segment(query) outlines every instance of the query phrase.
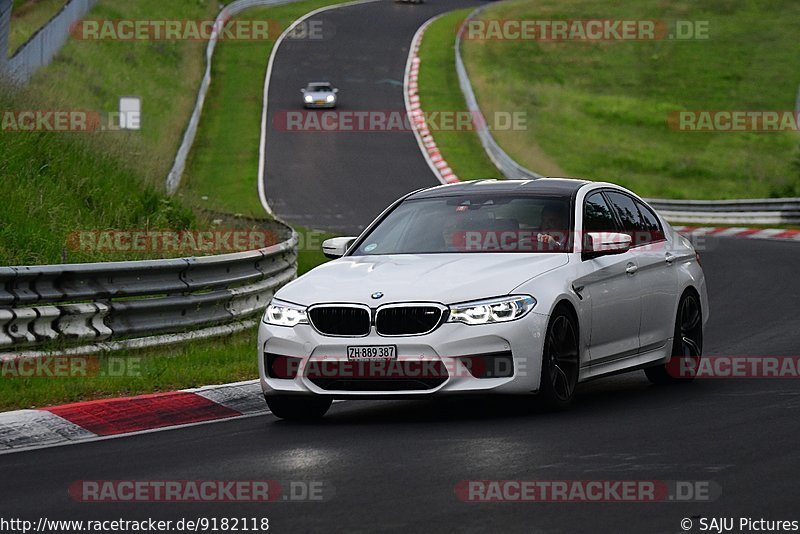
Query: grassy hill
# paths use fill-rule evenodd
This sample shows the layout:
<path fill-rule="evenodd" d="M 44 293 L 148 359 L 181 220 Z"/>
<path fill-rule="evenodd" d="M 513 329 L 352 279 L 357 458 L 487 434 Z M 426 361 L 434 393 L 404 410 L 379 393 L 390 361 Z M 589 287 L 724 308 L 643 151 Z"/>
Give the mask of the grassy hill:
<path fill-rule="evenodd" d="M 796 52 L 796 29 L 792 21 L 800 18 L 800 4 L 792 0 L 750 0 L 689 3 L 682 0 L 623 0 L 604 4 L 589 0 L 518 0 L 494 5 L 479 16 L 486 20 L 657 19 L 671 26 L 677 21 L 708 21 L 709 39 L 600 42 L 543 42 L 532 40 L 467 40 L 464 44 L 464 58 L 484 115 L 489 116 L 496 111 L 523 111 L 527 118 L 527 129 L 494 132 L 497 140 L 515 159 L 541 174 L 577 176 L 618 182 L 646 196 L 674 198 L 730 198 L 800 196 L 800 178 L 798 170 L 800 135 L 796 132 L 763 133 L 741 132 L 681 132 L 667 127 L 668 113 L 681 110 L 793 110 L 798 92 L 800 57 Z M 433 24 L 423 42 L 422 79 L 426 66 L 452 54 L 452 47 L 425 45 L 445 37 L 452 43 L 455 24 L 446 17 Z M 460 94 L 454 75 L 439 90 Z M 423 106 L 428 95 L 422 91 Z"/>
<path fill-rule="evenodd" d="M 165 197 L 162 184 L 170 166 L 193 105 L 204 62 L 204 42 L 194 41 L 95 41 L 70 39 L 51 64 L 39 70 L 22 90 L 0 89 L 0 110 L 88 110 L 102 114 L 117 111 L 119 96 L 139 96 L 142 100 L 142 130 L 134 132 L 69 133 L 0 131 L 0 182 L 5 193 L 4 211 L 0 212 L 0 265 L 119 260 L 161 256 L 157 253 L 84 253 L 66 245 L 70 233 L 78 230 L 139 229 L 178 230 L 207 227 L 210 223 L 179 200 Z M 86 18 L 99 19 L 210 19 L 219 9 L 216 0 L 175 0 L 168 2 L 156 0 L 100 0 Z M 14 5 L 19 16 L 48 7 L 19 2 Z"/>
<path fill-rule="evenodd" d="M 23 44 L 42 26 L 62 9 L 67 0 L 13 0 L 11 26 L 9 34 L 7 55 L 12 55 Z"/>
<path fill-rule="evenodd" d="M 125 152 L 123 139 L 108 139 L 106 133 L 70 133 L 6 131 L 0 133 L 0 182 L 4 194 L 3 208 L 0 212 L 0 264 L 6 265 L 134 259 L 137 255 L 113 253 L 102 256 L 73 250 L 68 244 L 69 235 L 72 231 L 91 229 L 190 229 L 203 222 L 190 209 L 164 196 L 150 178 L 139 171 Z M 0 109 L 39 109 L 38 105 L 22 94 L 15 95 L 6 90 L 0 90 Z"/>

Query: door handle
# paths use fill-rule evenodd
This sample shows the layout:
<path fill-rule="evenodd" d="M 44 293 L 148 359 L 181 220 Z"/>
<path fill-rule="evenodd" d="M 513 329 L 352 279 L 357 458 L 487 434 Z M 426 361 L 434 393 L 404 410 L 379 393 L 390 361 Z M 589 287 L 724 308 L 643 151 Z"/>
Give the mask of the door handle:
<path fill-rule="evenodd" d="M 631 275 L 635 274 L 638 270 L 638 266 L 632 263 L 629 263 L 626 267 L 626 273 L 630 275 Z"/>
<path fill-rule="evenodd" d="M 665 260 L 667 264 L 672 264 L 675 258 L 675 256 L 668 252 L 667 252 L 665 256 Z"/>

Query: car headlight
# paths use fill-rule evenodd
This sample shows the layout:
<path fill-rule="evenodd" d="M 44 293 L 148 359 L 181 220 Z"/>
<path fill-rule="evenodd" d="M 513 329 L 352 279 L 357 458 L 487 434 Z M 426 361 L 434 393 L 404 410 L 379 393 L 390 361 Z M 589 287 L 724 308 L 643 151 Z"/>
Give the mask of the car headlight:
<path fill-rule="evenodd" d="M 330 103 L 334 101 L 335 100 L 335 96 L 331 94 L 326 96 L 326 102 Z"/>
<path fill-rule="evenodd" d="M 314 100 L 313 99 L 311 95 L 306 95 L 305 97 L 305 101 L 306 103 L 310 103 Z"/>
<path fill-rule="evenodd" d="M 450 312 L 447 322 L 459 322 L 469 325 L 477 325 L 497 323 L 512 321 L 520 318 L 527 314 L 536 304 L 536 300 L 528 295 L 514 295 L 516 296 L 501 297 L 452 305 L 448 308 Z"/>
<path fill-rule="evenodd" d="M 308 321 L 305 307 L 294 304 L 273 299 L 266 309 L 263 319 L 263 323 L 279 326 L 293 327 L 298 324 L 307 324 Z"/>

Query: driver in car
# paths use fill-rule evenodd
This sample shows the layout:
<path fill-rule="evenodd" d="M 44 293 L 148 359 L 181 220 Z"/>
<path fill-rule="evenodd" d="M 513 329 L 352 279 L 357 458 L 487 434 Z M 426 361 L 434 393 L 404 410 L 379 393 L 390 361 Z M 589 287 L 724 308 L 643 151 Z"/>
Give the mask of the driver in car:
<path fill-rule="evenodd" d="M 541 218 L 540 229 L 537 235 L 537 241 L 543 249 L 552 250 L 562 250 L 566 244 L 567 238 L 567 219 L 565 211 L 561 206 L 551 204 L 545 206 L 542 211 Z"/>
<path fill-rule="evenodd" d="M 442 237 L 444 241 L 445 247 L 448 251 L 464 251 L 465 247 L 465 237 L 463 228 L 466 220 L 466 207 L 462 206 L 458 206 L 455 210 L 448 215 L 442 226 Z"/>

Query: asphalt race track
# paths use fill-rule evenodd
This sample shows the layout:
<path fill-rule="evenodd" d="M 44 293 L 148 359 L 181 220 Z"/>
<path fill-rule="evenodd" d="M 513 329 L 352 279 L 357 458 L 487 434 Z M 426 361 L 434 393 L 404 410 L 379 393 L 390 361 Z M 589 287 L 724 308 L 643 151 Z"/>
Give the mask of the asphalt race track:
<path fill-rule="evenodd" d="M 531 412 L 520 400 L 352 401 L 335 404 L 324 421 L 312 424 L 288 423 L 268 415 L 97 442 L 0 456 L 3 515 L 34 519 L 170 519 L 206 517 L 269 517 L 272 532 L 372 532 L 386 530 L 480 532 L 681 532 L 680 519 L 699 516 L 795 519 L 800 488 L 800 381 L 789 379 L 702 380 L 678 387 L 652 387 L 640 371 L 581 385 L 573 410 L 558 414 Z M 269 133 L 266 187 L 272 207 L 291 222 L 333 229 L 356 229 L 390 200 L 413 188 L 436 183 L 410 134 Z M 700 242 L 712 309 L 703 351 L 707 355 L 797 356 L 800 351 L 800 317 L 798 310 L 800 247 L 791 243 L 719 238 Z M 408 43 L 416 27 L 436 12 L 457 5 L 433 0 L 422 6 L 377 3 L 331 11 L 321 16 L 336 23 L 336 38 L 304 60 L 293 54 L 311 43 L 284 43 L 291 56 L 278 56 L 271 99 L 276 108 L 297 104 L 304 80 L 329 78 L 342 89 L 343 105 L 364 108 L 402 107 L 400 86 L 378 83 L 382 78 L 401 80 Z M 714 502 L 510 504 L 461 503 L 453 493 L 456 483 L 466 479 L 690 480 L 715 481 L 723 492 Z M 77 503 L 66 492 L 76 480 L 266 480 L 323 481 L 336 489 L 331 499 L 315 503 L 109 504 Z M 368 59 L 373 53 L 388 58 L 377 66 Z M 322 212 L 321 224 L 307 218 Z"/>
<path fill-rule="evenodd" d="M 265 185 L 266 195 L 272 209 L 287 222 L 317 229 L 356 235 L 391 202 L 410 191 L 439 184 L 423 158 L 413 133 L 397 131 L 357 132 L 285 131 L 286 112 L 302 110 L 301 88 L 311 81 L 329 81 L 339 88 L 339 111 L 404 111 L 403 80 L 410 42 L 418 27 L 438 13 L 480 4 L 472 0 L 433 0 L 420 6 L 384 1 L 324 11 L 310 19 L 322 31 L 323 39 L 285 39 L 279 47 L 273 66 L 268 97 L 268 127 L 266 144 Z M 308 113 L 321 114 L 325 110 L 313 110 Z"/>
<path fill-rule="evenodd" d="M 105 441 L 0 456 L 4 493 L 0 506 L 6 516 L 92 519 L 205 516 L 268 516 L 274 532 L 367 532 L 406 528 L 410 531 L 451 531 L 556 532 L 680 532 L 679 520 L 693 515 L 790 519 L 796 514 L 800 482 L 800 424 L 800 382 L 792 379 L 709 379 L 678 387 L 652 387 L 641 372 L 585 383 L 572 410 L 559 414 L 530 413 L 517 403 L 497 400 L 389 401 L 351 401 L 335 404 L 324 421 L 316 424 L 286 423 L 267 416 L 217 423 Z M 796 355 L 800 340 L 800 321 L 795 310 L 800 284 L 795 271 L 800 252 L 796 244 L 735 239 L 709 240 L 703 258 L 712 306 L 706 341 L 705 355 Z M 454 496 L 454 485 L 464 479 L 711 480 L 722 486 L 722 497 L 711 503 L 463 503 Z M 269 480 L 324 481 L 336 489 L 330 501 L 313 503 L 280 502 L 255 505 L 235 503 L 197 504 L 95 504 L 74 502 L 66 490 L 76 480 L 132 480 Z"/>

